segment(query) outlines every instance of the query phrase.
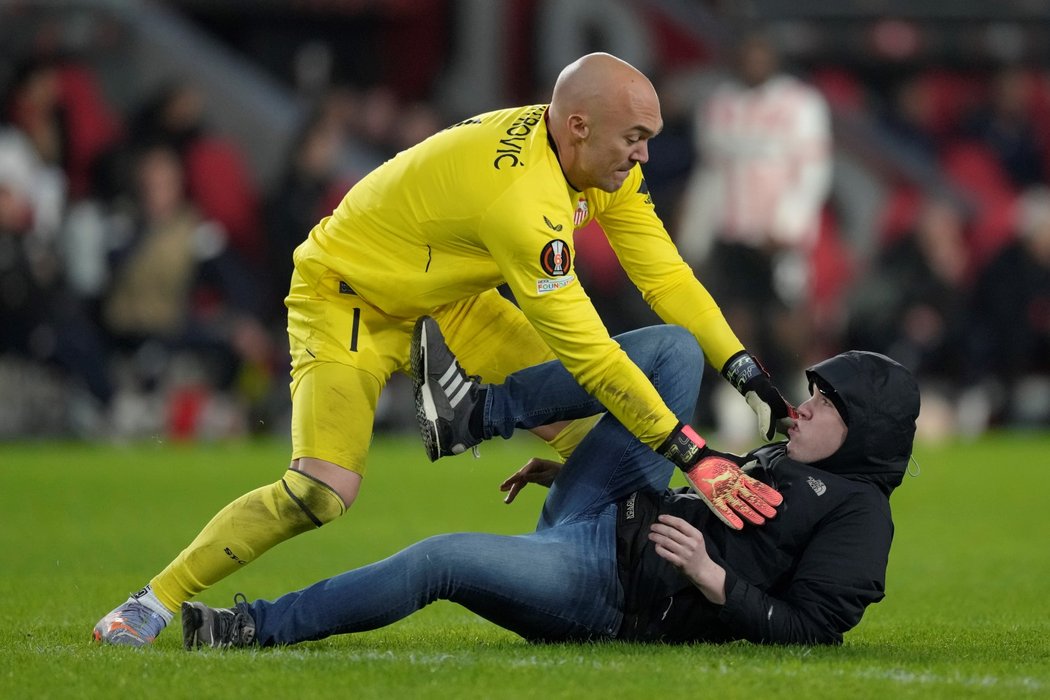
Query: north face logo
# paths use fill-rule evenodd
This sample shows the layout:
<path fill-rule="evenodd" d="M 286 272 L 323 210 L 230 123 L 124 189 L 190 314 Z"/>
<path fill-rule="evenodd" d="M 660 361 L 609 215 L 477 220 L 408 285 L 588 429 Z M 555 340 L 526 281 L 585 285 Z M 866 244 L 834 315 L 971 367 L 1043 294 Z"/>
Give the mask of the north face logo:
<path fill-rule="evenodd" d="M 821 496 L 825 493 L 827 489 L 825 484 L 821 480 L 813 478 L 812 476 L 807 477 L 807 482 L 809 486 L 813 489 L 817 496 Z"/>

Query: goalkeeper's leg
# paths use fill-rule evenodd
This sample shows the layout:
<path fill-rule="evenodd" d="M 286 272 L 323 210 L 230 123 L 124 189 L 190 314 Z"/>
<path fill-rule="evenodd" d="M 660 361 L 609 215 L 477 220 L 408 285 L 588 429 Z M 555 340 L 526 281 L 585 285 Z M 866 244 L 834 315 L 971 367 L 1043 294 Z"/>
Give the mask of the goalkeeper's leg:
<path fill-rule="evenodd" d="M 406 363 L 412 324 L 392 324 L 356 297 L 340 295 L 338 279 L 323 281 L 321 291 L 308 287 L 295 275 L 289 297 L 289 333 L 293 361 L 292 404 L 292 467 L 281 480 L 239 497 L 217 514 L 182 553 L 143 589 L 103 618 L 94 629 L 96 641 L 137 646 L 150 643 L 169 621 L 182 602 L 194 596 L 283 541 L 339 517 L 355 499 L 364 471 L 375 409 L 382 386 L 392 370 Z M 357 354 L 357 343 L 366 344 L 372 352 Z M 357 339 L 350 347 L 345 338 Z"/>
<path fill-rule="evenodd" d="M 98 642 L 138 646 L 152 642 L 182 604 L 258 557 L 275 545 L 340 517 L 356 496 L 361 480 L 371 427 L 372 408 L 378 396 L 378 382 L 363 372 L 328 362 L 304 374 L 296 384 L 293 402 L 293 433 L 297 450 L 326 455 L 327 461 L 292 453 L 299 457 L 279 481 L 253 490 L 230 503 L 211 519 L 192 542 L 143 589 L 105 616 L 95 627 L 94 637 Z M 317 421 L 310 414 L 320 406 L 339 421 Z M 316 426 L 339 425 L 346 430 L 331 438 Z M 339 407 L 332 402 L 346 402 L 356 393 L 358 400 Z M 347 445 L 347 435 L 359 436 L 354 445 Z M 346 378 L 357 377 L 357 392 L 346 389 L 356 384 Z M 336 459 L 352 466 L 348 470 L 338 465 Z M 337 443 L 344 445 L 341 450 L 332 450 Z"/>
<path fill-rule="evenodd" d="M 253 560 L 273 546 L 300 533 L 317 528 L 341 515 L 346 509 L 342 498 L 327 485 L 299 471 L 289 470 L 281 480 L 250 492 L 232 502 L 215 515 L 198 535 L 149 585 L 105 616 L 94 628 L 94 637 L 98 642 L 137 646 L 150 643 L 171 619 L 181 602 L 194 596 Z"/>

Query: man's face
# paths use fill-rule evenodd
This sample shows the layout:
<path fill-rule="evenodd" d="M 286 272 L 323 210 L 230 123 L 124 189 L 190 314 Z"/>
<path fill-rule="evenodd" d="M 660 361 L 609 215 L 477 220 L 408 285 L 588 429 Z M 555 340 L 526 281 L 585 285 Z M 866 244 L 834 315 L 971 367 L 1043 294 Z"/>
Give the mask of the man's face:
<path fill-rule="evenodd" d="M 581 141 L 575 171 L 569 179 L 575 185 L 584 189 L 592 187 L 608 192 L 615 192 L 622 186 L 630 171 L 636 164 L 648 162 L 648 140 L 659 132 L 663 125 L 658 102 L 651 99 L 638 98 L 628 100 L 627 108 L 616 111 L 604 110 L 595 114 L 588 120 L 586 137 Z"/>
<path fill-rule="evenodd" d="M 760 85 L 772 76 L 777 70 L 777 57 L 773 47 L 763 38 L 750 38 L 743 43 L 738 50 L 738 75 L 747 85 L 752 86 Z"/>
<path fill-rule="evenodd" d="M 829 398 L 813 388 L 812 397 L 798 407 L 798 418 L 795 424 L 788 432 L 787 454 L 793 460 L 803 463 L 812 463 L 829 457 L 841 447 L 845 440 L 847 432 L 847 427 L 841 416 Z"/>

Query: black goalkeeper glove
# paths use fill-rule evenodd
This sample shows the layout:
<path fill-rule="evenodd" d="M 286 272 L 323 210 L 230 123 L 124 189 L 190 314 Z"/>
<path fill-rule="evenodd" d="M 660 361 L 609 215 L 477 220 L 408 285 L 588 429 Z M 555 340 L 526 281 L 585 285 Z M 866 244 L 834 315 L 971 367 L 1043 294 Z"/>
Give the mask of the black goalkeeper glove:
<path fill-rule="evenodd" d="M 769 374 L 748 351 L 740 351 L 731 357 L 724 365 L 721 374 L 743 396 L 758 418 L 758 430 L 765 440 L 772 440 L 777 431 L 786 434 L 797 418 L 797 412 L 793 406 L 787 402 L 772 383 Z"/>

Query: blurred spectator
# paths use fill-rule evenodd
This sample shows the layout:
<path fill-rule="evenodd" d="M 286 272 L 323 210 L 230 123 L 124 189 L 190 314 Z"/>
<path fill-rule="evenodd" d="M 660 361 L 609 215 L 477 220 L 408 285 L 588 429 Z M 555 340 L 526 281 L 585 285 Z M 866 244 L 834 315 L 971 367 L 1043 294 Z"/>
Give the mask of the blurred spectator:
<path fill-rule="evenodd" d="M 985 380 L 983 390 L 989 420 L 1033 426 L 1050 426 L 1050 188 L 1039 186 L 1025 191 L 1018 203 L 1018 235 L 1016 240 L 1005 246 L 984 270 L 976 283 L 972 313 L 974 328 L 972 338 L 974 379 Z"/>
<path fill-rule="evenodd" d="M 711 71 L 684 70 L 659 76 L 658 90 L 661 97 L 661 108 L 664 126 L 658 137 L 651 140 L 649 146 L 649 160 L 644 167 L 646 182 L 652 196 L 668 220 L 677 222 L 679 204 L 690 174 L 695 165 L 695 154 L 693 146 L 694 114 L 696 106 L 703 101 L 708 87 L 704 81 L 711 79 Z M 673 236 L 679 237 L 676 229 Z"/>
<path fill-rule="evenodd" d="M 189 80 L 175 82 L 164 87 L 149 100 L 132 120 L 130 137 L 111 151 L 99 171 L 100 195 L 108 199 L 120 196 L 134 188 L 134 158 L 141 149 L 157 144 L 164 144 L 178 153 L 185 171 L 186 192 L 204 216 L 222 226 L 228 241 L 248 263 L 261 264 L 266 254 L 260 218 L 260 197 L 240 149 L 233 141 L 212 131 L 206 124 L 206 100 L 198 86 Z"/>
<path fill-rule="evenodd" d="M 407 105 L 400 109 L 394 126 L 393 147 L 397 153 L 419 143 L 447 126 L 443 121 L 438 111 L 429 103 L 418 101 Z"/>
<path fill-rule="evenodd" d="M 736 77 L 718 86 L 696 115 L 696 137 L 699 160 L 681 202 L 677 239 L 680 250 L 718 301 L 737 334 L 777 376 L 795 376 L 804 348 L 810 253 L 817 240 L 820 216 L 831 179 L 831 145 L 830 118 L 826 102 L 816 90 L 780 69 L 777 51 L 765 33 L 751 32 L 738 45 L 735 58 Z M 723 426 L 735 422 L 722 419 Z"/>
<path fill-rule="evenodd" d="M 1023 69 L 1011 66 L 1003 69 L 994 76 L 988 101 L 966 119 L 966 133 L 990 148 L 1005 171 L 1014 187 L 1022 189 L 1044 180 L 1044 172 L 1042 158 L 1044 147 L 1032 115 L 1029 77 Z"/>
<path fill-rule="evenodd" d="M 900 146 L 925 159 L 937 159 L 945 146 L 960 137 L 965 117 L 984 97 L 983 85 L 978 77 L 967 73 L 941 68 L 925 68 L 903 77 L 892 90 L 891 98 L 881 114 L 882 126 L 897 138 Z"/>
<path fill-rule="evenodd" d="M 345 115 L 351 120 L 347 125 L 349 139 L 346 154 L 346 167 L 358 177 L 362 177 L 397 153 L 397 141 L 396 126 L 399 113 L 399 105 L 397 97 L 392 89 L 383 85 L 375 85 L 357 95 L 357 107 Z"/>
<path fill-rule="evenodd" d="M 888 246 L 865 277 L 854 285 L 847 303 L 848 322 L 845 346 L 880 352 L 894 358 L 913 372 L 924 391 L 924 412 L 929 419 L 937 412 L 939 425 L 928 425 L 939 433 L 949 429 L 953 420 L 944 407 L 965 372 L 965 349 L 971 332 L 967 307 L 971 278 L 971 262 L 964 216 L 952 203 L 931 198 L 924 203 L 914 230 Z"/>
<path fill-rule="evenodd" d="M 41 240 L 50 242 L 56 235 L 61 225 L 65 210 L 67 191 L 67 179 L 62 169 L 42 156 L 35 143 L 18 128 L 11 126 L 4 127 L 0 122 L 0 177 L 10 196 L 17 194 L 25 206 L 27 219 L 25 230 Z"/>
<path fill-rule="evenodd" d="M 285 319 L 283 300 L 293 268 L 292 255 L 295 248 L 303 241 L 317 221 L 330 213 L 354 181 L 341 175 L 341 157 L 346 146 L 347 136 L 340 119 L 336 118 L 329 112 L 323 111 L 308 122 L 297 139 L 289 156 L 284 174 L 266 202 L 267 247 L 269 256 L 266 277 L 271 287 L 266 315 L 283 324 Z"/>
<path fill-rule="evenodd" d="M 166 146 L 146 148 L 135 160 L 135 198 L 132 209 L 127 213 L 125 239 L 116 247 L 111 284 L 102 301 L 102 323 L 117 347 L 143 361 L 136 364 L 138 389 L 153 389 L 166 379 L 167 361 L 173 354 L 188 353 L 204 360 L 205 383 L 229 390 L 246 367 L 272 375 L 274 360 L 273 342 L 258 320 L 256 305 L 260 300 L 253 277 L 235 252 L 227 246 L 222 228 L 201 217 L 187 197 L 183 166 L 176 151 Z"/>
<path fill-rule="evenodd" d="M 73 199 L 85 196 L 90 192 L 92 171 L 98 158 L 120 138 L 122 128 L 120 120 L 103 98 L 94 75 L 88 68 L 75 62 L 52 59 L 28 60 L 18 71 L 6 101 L 5 112 L 8 119 L 28 137 L 44 162 L 60 168 L 65 172 Z"/>
<path fill-rule="evenodd" d="M 33 339 L 41 334 L 37 330 L 49 325 L 50 299 L 53 290 L 59 286 L 61 275 L 60 262 L 46 238 L 35 234 L 34 228 L 40 209 L 34 199 L 34 192 L 40 183 L 53 180 L 53 170 L 42 161 L 31 143 L 18 129 L 6 128 L 0 130 L 0 313 L 0 351 L 13 350 L 23 354 L 47 354 L 33 351 Z"/>
<path fill-rule="evenodd" d="M 40 158 L 46 163 L 61 167 L 65 165 L 68 138 L 66 116 L 61 108 L 59 69 L 54 61 L 29 61 L 17 71 L 7 101 L 5 112 L 10 122 L 29 138 Z"/>
<path fill-rule="evenodd" d="M 20 131 L 9 127 L 0 129 L 0 352 L 57 368 L 76 391 L 84 391 L 84 399 L 99 404 L 109 401 L 112 391 L 104 364 L 100 362 L 101 346 L 86 311 L 68 289 L 63 261 L 50 223 L 61 216 L 65 177 L 54 167 L 42 161 L 33 145 Z M 23 394 L 19 400 L 27 406 L 34 405 L 33 397 Z M 24 391 L 31 393 L 35 388 L 29 385 Z M 32 417 L 26 417 L 26 424 L 34 423 Z"/>
<path fill-rule="evenodd" d="M 903 80 L 894 90 L 891 101 L 882 114 L 882 125 L 899 143 L 901 147 L 927 159 L 935 159 L 939 151 L 939 143 L 931 125 L 934 109 L 932 98 L 926 85 L 916 77 Z"/>

